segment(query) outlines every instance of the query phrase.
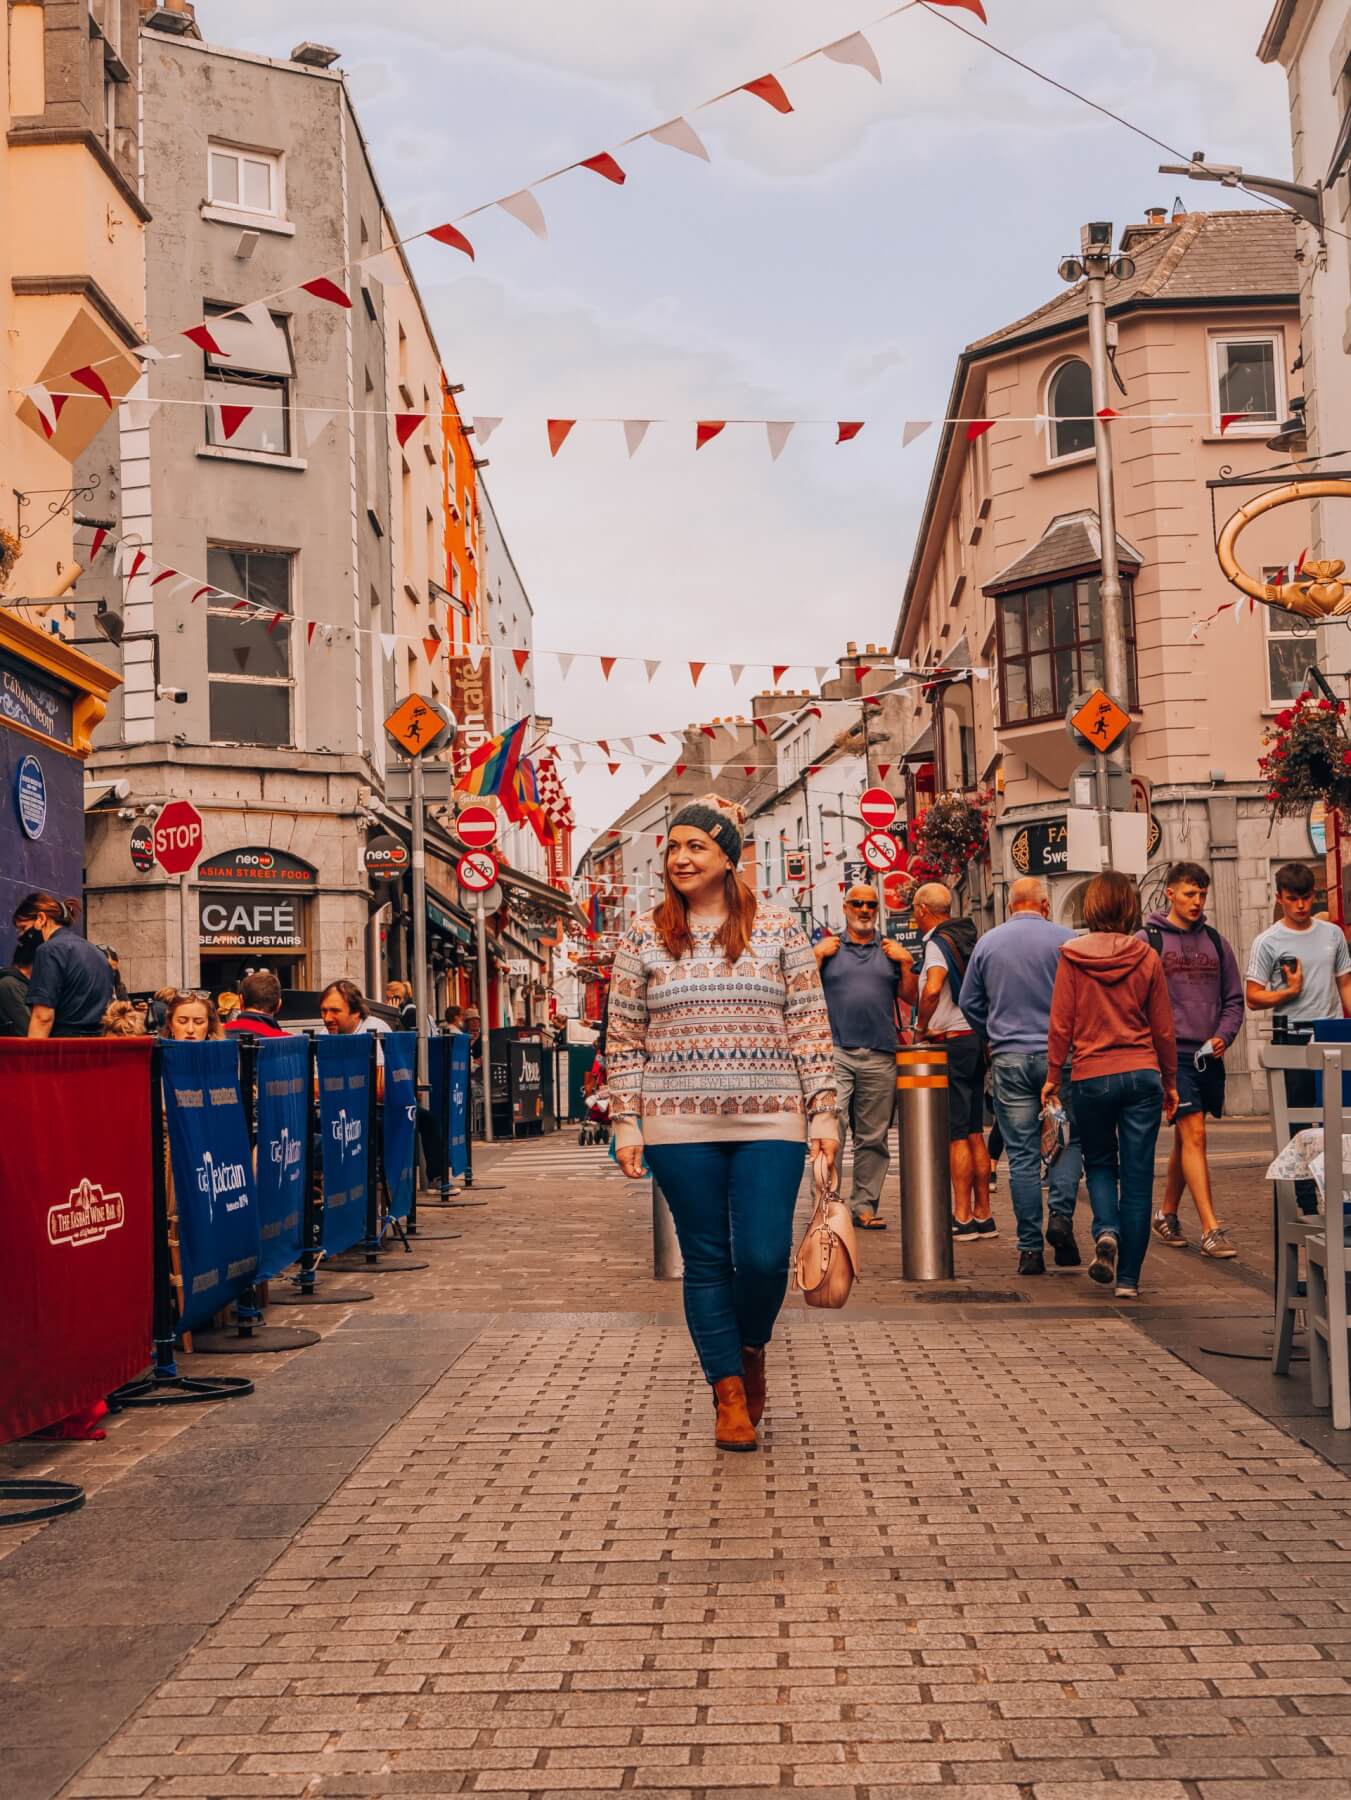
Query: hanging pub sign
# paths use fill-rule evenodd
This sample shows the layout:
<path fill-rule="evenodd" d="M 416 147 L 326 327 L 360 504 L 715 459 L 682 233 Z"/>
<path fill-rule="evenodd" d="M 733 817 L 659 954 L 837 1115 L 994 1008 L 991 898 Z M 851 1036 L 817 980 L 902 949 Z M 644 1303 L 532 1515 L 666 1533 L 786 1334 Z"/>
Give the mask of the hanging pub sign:
<path fill-rule="evenodd" d="M 363 855 L 363 864 L 368 877 L 373 880 L 387 881 L 397 879 L 411 866 L 411 854 L 408 846 L 392 835 L 382 834 L 367 840 Z"/>
<path fill-rule="evenodd" d="M 314 866 L 287 852 L 258 847 L 235 850 L 198 862 L 198 881 L 232 885 L 254 885 L 269 884 L 308 888 L 317 887 L 317 871 Z"/>
<path fill-rule="evenodd" d="M 301 901 L 283 896 L 243 898 L 225 894 L 202 892 L 199 897 L 200 946 L 204 950 L 297 950 L 305 947 L 301 926 Z"/>
<path fill-rule="evenodd" d="M 1018 876 L 1034 876 L 1066 873 L 1068 865 L 1068 838 L 1066 820 L 1062 819 L 1030 823 L 1021 827 L 1013 837 L 1010 847 L 1010 858 Z"/>

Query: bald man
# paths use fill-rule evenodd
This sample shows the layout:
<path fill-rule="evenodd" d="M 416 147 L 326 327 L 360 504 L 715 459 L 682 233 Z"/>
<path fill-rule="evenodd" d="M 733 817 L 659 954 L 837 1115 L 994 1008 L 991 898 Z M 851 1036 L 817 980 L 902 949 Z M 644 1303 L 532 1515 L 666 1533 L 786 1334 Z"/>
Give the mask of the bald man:
<path fill-rule="evenodd" d="M 882 1189 L 889 1165 L 889 1135 L 895 1108 L 896 1001 L 901 983 L 913 964 L 904 948 L 879 934 L 879 898 L 874 886 L 857 882 L 845 893 L 845 936 L 827 935 L 815 948 L 834 1040 L 839 1113 L 854 1137 L 852 1215 L 857 1226 L 884 1230 L 886 1222 L 879 1216 Z"/>
<path fill-rule="evenodd" d="M 1076 1267 L 1082 1261 L 1073 1233 L 1073 1217 L 1083 1159 L 1074 1131 L 1049 1172 L 1049 1215 L 1043 1232 L 1042 1168 L 1040 1159 L 1041 1093 L 1045 1081 L 1050 1006 L 1062 945 L 1074 936 L 1069 929 L 1050 923 L 1047 890 L 1037 877 L 1015 880 L 1008 893 L 1008 919 L 977 942 L 960 989 L 959 1002 L 964 1016 L 984 1033 L 990 1045 L 994 1110 L 1007 1149 L 1013 1205 L 1017 1222 L 1020 1276 L 1037 1276 L 1045 1273 L 1044 1245 L 1049 1240 L 1057 1266 Z M 1061 1089 L 1062 1103 L 1073 1125 L 1068 1074 Z"/>

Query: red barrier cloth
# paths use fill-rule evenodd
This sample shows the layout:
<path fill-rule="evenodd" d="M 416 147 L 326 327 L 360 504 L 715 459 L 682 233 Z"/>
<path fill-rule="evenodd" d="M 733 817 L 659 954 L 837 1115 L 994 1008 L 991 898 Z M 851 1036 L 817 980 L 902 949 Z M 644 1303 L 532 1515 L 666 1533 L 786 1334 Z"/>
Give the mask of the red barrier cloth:
<path fill-rule="evenodd" d="M 0 1040 L 0 1093 L 3 1097 L 0 1156 L 0 1442 L 17 1439 L 83 1411 L 146 1368 L 151 1352 L 153 1283 L 150 1040 Z"/>

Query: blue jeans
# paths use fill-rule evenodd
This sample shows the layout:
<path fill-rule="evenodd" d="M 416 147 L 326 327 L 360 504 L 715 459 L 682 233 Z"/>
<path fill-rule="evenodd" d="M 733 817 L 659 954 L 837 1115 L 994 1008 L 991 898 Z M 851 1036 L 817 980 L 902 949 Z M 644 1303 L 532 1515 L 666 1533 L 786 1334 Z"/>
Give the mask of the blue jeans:
<path fill-rule="evenodd" d="M 1018 1248 L 1024 1252 L 1044 1250 L 1040 1131 L 1041 1093 L 1047 1075 L 1046 1053 L 996 1053 L 991 1060 L 994 1113 L 1007 1151 L 1012 1201 L 1016 1219 Z M 1049 1211 L 1072 1220 L 1083 1162 L 1070 1093 L 1071 1085 L 1067 1077 L 1061 1083 L 1061 1096 L 1071 1123 L 1070 1138 L 1049 1173 Z"/>
<path fill-rule="evenodd" d="M 805 1144 L 778 1139 L 647 1145 L 646 1159 L 671 1210 L 684 1262 L 683 1296 L 687 1325 L 708 1383 L 742 1375 L 742 1348 L 767 1344 L 786 1292 L 792 1248 L 793 1215 L 805 1163 Z"/>
<path fill-rule="evenodd" d="M 1141 1069 L 1073 1082 L 1072 1091 L 1092 1209 L 1094 1238 L 1108 1232 L 1118 1241 L 1117 1277 L 1119 1285 L 1138 1285 L 1150 1234 L 1155 1148 L 1162 1118 L 1163 1084 L 1157 1069 Z"/>

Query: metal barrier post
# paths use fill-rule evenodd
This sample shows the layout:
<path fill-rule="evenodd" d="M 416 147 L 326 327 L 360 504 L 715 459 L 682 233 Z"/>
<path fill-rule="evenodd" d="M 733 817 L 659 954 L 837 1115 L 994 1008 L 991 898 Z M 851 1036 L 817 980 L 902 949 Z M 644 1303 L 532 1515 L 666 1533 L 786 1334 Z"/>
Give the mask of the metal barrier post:
<path fill-rule="evenodd" d="M 951 1280 L 954 1274 L 948 1126 L 948 1056 L 941 1043 L 897 1050 L 897 1101 L 900 1156 L 902 1251 L 902 1279 L 913 1281 Z"/>
<path fill-rule="evenodd" d="M 653 1230 L 653 1276 L 659 1280 L 675 1280 L 683 1278 L 684 1266 L 672 1214 L 655 1178 L 651 1181 Z"/>

